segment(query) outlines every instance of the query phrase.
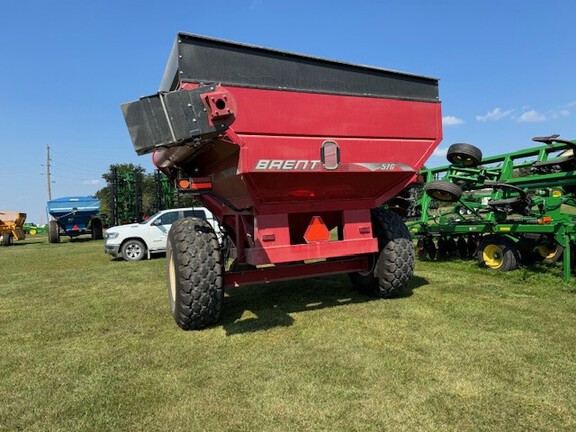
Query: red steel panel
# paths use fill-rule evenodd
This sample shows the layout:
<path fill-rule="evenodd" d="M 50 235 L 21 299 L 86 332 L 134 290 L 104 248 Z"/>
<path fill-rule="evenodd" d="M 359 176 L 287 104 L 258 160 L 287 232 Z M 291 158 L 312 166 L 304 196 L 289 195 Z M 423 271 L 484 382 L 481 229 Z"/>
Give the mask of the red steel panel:
<path fill-rule="evenodd" d="M 266 283 L 318 276 L 353 272 L 366 270 L 370 264 L 368 260 L 367 256 L 359 256 L 346 259 L 306 264 L 283 265 L 257 269 L 241 272 L 227 272 L 224 276 L 224 284 L 226 288 L 237 287 L 254 284 Z"/>
<path fill-rule="evenodd" d="M 378 243 L 376 238 L 368 238 L 366 239 L 348 240 L 336 241 L 324 243 L 318 243 L 291 245 L 286 245 L 264 248 L 259 245 L 245 250 L 247 263 L 254 265 L 261 265 L 275 263 L 284 263 L 308 260 L 331 258 L 349 256 L 353 255 L 373 253 L 378 251 Z"/>

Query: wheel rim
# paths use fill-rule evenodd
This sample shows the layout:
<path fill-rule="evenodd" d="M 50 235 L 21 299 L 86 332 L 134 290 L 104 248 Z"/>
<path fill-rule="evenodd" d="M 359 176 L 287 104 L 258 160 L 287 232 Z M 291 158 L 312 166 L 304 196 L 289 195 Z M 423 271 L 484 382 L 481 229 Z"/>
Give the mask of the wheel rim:
<path fill-rule="evenodd" d="M 454 164 L 458 164 L 466 166 L 470 166 L 474 165 L 475 161 L 470 157 L 464 155 L 456 154 L 452 156 L 452 159 Z"/>
<path fill-rule="evenodd" d="M 434 190 L 429 193 L 432 195 L 433 199 L 434 198 L 441 201 L 452 201 L 454 200 L 453 196 L 449 193 L 442 191 L 438 190 Z"/>
<path fill-rule="evenodd" d="M 142 249 L 139 245 L 135 244 L 131 244 L 127 246 L 126 251 L 128 257 L 132 259 L 136 259 L 140 257 L 142 253 Z"/>
<path fill-rule="evenodd" d="M 169 290 L 171 297 L 170 305 L 173 312 L 174 307 L 174 303 L 176 298 L 176 272 L 174 259 L 173 254 L 169 252 L 168 255 L 168 278 Z"/>
<path fill-rule="evenodd" d="M 490 244 L 485 247 L 483 251 L 483 259 L 485 263 L 489 268 L 496 269 L 501 267 L 503 263 L 503 251 L 501 247 L 494 244 Z"/>
<path fill-rule="evenodd" d="M 558 250 L 557 246 L 552 246 L 552 247 L 545 245 L 538 245 L 536 249 L 542 258 L 547 259 L 552 259 L 557 255 L 558 251 Z"/>

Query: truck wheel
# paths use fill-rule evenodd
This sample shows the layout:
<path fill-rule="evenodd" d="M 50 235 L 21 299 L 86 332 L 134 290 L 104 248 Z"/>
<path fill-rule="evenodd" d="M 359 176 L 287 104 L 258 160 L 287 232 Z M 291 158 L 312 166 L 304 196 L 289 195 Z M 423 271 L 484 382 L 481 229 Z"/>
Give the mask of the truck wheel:
<path fill-rule="evenodd" d="M 121 254 L 125 261 L 138 261 L 143 259 L 145 255 L 146 251 L 146 247 L 140 240 L 134 239 L 130 239 L 123 244 L 121 248 Z"/>
<path fill-rule="evenodd" d="M 59 227 L 57 222 L 53 220 L 48 222 L 48 239 L 49 243 L 60 243 Z"/>
<path fill-rule="evenodd" d="M 462 194 L 462 188 L 458 185 L 446 181 L 440 180 L 433 180 L 424 187 L 424 191 L 431 197 L 437 200 L 445 202 L 457 202 L 461 198 Z"/>
<path fill-rule="evenodd" d="M 101 219 L 97 218 L 93 218 L 91 222 L 91 231 L 92 239 L 95 240 L 99 240 L 103 239 L 103 232 L 102 223 Z"/>
<path fill-rule="evenodd" d="M 6 233 L 2 235 L 2 245 L 6 247 L 11 245 L 12 243 L 12 234 L 10 233 Z"/>
<path fill-rule="evenodd" d="M 408 283 L 414 272 L 414 250 L 409 231 L 399 216 L 390 210 L 378 209 L 372 212 L 374 231 L 377 237 L 380 250 L 379 254 L 374 254 L 371 268 L 367 271 L 350 273 L 349 276 L 355 288 L 360 292 L 380 298 L 389 298 L 398 294 Z"/>
<path fill-rule="evenodd" d="M 179 220 L 173 224 L 168 234 L 167 251 L 168 295 L 171 312 L 178 326 L 185 330 L 195 330 L 204 328 L 216 322 L 220 316 L 224 294 L 224 264 L 217 236 L 209 223 L 202 219 L 189 217 Z"/>
<path fill-rule="evenodd" d="M 495 271 L 510 271 L 518 268 L 518 264 L 520 260 L 520 256 L 519 249 L 515 243 L 507 237 L 496 235 L 490 235 L 483 238 L 480 243 L 477 256 L 479 264 Z"/>
<path fill-rule="evenodd" d="M 472 145 L 468 144 L 461 143 L 457 143 L 450 146 L 447 152 L 447 158 L 450 163 L 457 166 L 462 167 L 476 167 L 481 163 L 482 159 L 482 151 L 478 148 Z"/>

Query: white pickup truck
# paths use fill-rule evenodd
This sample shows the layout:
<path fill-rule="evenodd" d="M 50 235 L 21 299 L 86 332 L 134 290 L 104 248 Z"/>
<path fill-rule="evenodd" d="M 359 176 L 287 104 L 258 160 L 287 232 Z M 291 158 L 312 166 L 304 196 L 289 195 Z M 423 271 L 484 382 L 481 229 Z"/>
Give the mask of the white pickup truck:
<path fill-rule="evenodd" d="M 193 217 L 205 219 L 211 224 L 218 238 L 221 239 L 222 235 L 218 224 L 209 210 L 203 207 L 197 207 L 193 208 L 186 208 L 163 210 L 149 217 L 147 220 L 137 223 L 115 226 L 106 230 L 105 235 L 105 252 L 115 257 L 119 256 L 128 261 L 138 261 L 145 257 L 150 258 L 151 254 L 165 252 L 167 243 L 167 238 L 171 225 L 178 220 L 187 217 Z"/>

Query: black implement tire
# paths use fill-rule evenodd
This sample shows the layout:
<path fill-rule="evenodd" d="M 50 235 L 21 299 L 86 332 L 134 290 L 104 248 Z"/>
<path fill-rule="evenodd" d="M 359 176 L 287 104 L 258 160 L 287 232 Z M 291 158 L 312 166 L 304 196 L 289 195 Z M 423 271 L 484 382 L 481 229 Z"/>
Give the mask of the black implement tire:
<path fill-rule="evenodd" d="M 103 239 L 103 230 L 102 223 L 101 219 L 97 218 L 93 218 L 91 222 L 91 231 L 92 239 L 95 240 L 99 240 Z"/>
<path fill-rule="evenodd" d="M 137 239 L 130 239 L 123 243 L 121 247 L 120 252 L 124 260 L 129 261 L 138 261 L 143 259 L 146 255 L 146 247 L 143 242 Z"/>
<path fill-rule="evenodd" d="M 445 202 L 457 202 L 461 198 L 462 194 L 462 188 L 458 185 L 446 181 L 440 180 L 433 180 L 424 187 L 425 192 L 431 197 L 437 200 Z"/>
<path fill-rule="evenodd" d="M 12 234 L 10 233 L 4 233 L 2 236 L 2 245 L 5 247 L 10 246 L 12 243 Z"/>
<path fill-rule="evenodd" d="M 563 254 L 564 247 L 556 243 L 551 244 L 540 244 L 536 246 L 535 251 L 537 255 L 538 260 L 550 263 L 556 262 L 560 260 Z"/>
<path fill-rule="evenodd" d="M 364 272 L 356 272 L 348 274 L 356 290 L 379 298 L 390 298 L 396 296 L 408 283 L 414 273 L 414 249 L 409 231 L 399 216 L 392 211 L 380 208 L 372 211 L 372 221 L 375 235 L 378 239 L 380 253 L 372 255 L 372 268 Z"/>
<path fill-rule="evenodd" d="M 48 239 L 49 243 L 59 243 L 60 241 L 59 227 L 57 222 L 53 220 L 48 222 Z"/>
<path fill-rule="evenodd" d="M 203 219 L 189 217 L 179 220 L 173 224 L 168 234 L 167 251 L 168 294 L 171 312 L 179 327 L 185 330 L 195 330 L 204 328 L 216 322 L 220 316 L 224 294 L 224 263 L 218 239 L 211 225 Z"/>
<path fill-rule="evenodd" d="M 477 254 L 477 258 L 480 265 L 495 271 L 508 271 L 517 269 L 520 261 L 520 253 L 518 247 L 515 242 L 504 236 L 496 235 L 488 235 L 481 239 Z"/>
<path fill-rule="evenodd" d="M 482 151 L 478 148 L 472 145 L 463 143 L 457 143 L 450 146 L 447 152 L 447 158 L 450 163 L 456 166 L 463 167 L 475 167 L 479 165 L 482 160 Z"/>

